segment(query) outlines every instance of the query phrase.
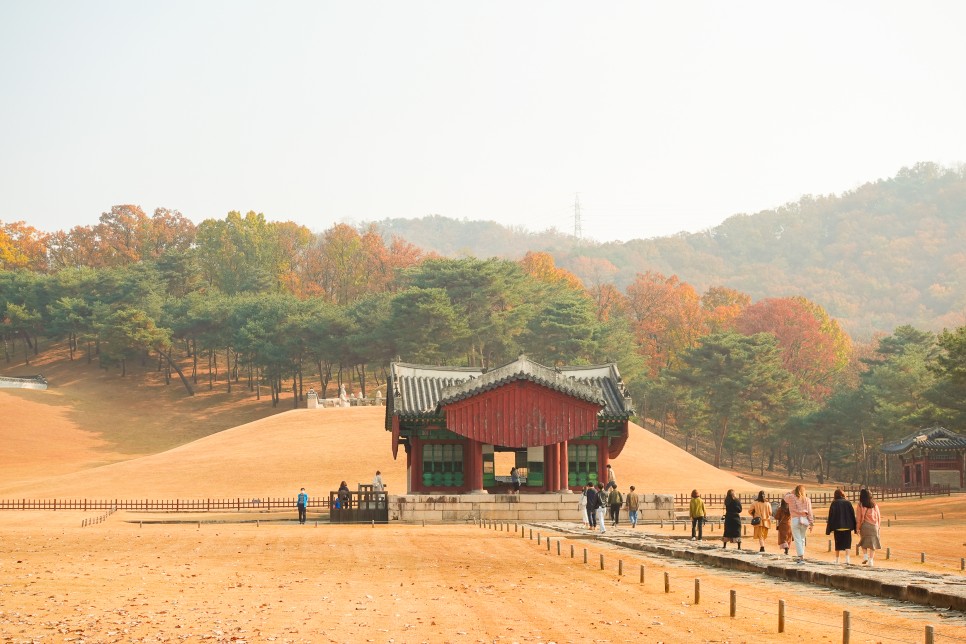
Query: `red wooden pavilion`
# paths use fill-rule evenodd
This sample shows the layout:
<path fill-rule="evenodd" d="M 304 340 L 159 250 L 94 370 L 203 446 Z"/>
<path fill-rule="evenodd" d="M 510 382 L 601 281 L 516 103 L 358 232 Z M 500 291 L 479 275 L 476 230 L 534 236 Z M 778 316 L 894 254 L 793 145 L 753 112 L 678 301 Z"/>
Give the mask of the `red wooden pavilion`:
<path fill-rule="evenodd" d="M 550 368 L 521 356 L 516 361 L 491 370 L 392 363 L 388 387 L 385 428 L 392 433 L 393 457 L 397 457 L 400 444 L 406 451 L 409 493 L 478 493 L 506 490 L 510 477 L 496 474 L 494 454 L 498 452 L 514 452 L 514 462 L 525 483 L 524 492 L 558 492 L 578 489 L 587 483 L 605 479 L 606 464 L 620 453 L 628 437 L 628 421 L 635 411 L 615 364 Z"/>

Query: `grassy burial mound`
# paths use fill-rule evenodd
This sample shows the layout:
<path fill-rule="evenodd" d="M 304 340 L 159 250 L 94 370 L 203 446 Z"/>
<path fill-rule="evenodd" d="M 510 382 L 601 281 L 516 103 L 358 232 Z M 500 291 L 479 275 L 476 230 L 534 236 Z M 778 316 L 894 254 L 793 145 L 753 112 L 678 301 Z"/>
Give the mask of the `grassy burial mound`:
<path fill-rule="evenodd" d="M 237 498 L 294 496 L 302 485 L 314 496 L 336 489 L 342 479 L 352 487 L 369 482 L 378 468 L 393 494 L 406 490 L 405 454 L 393 462 L 390 435 L 384 429 L 384 407 L 290 409 L 286 400 L 274 408 L 264 396 L 260 401 L 245 386 L 235 386 L 230 394 L 222 377 L 209 390 L 203 377 L 194 396 L 187 396 L 179 383 L 165 384 L 155 364 L 130 365 L 126 378 L 79 358 L 70 362 L 65 347 L 57 345 L 32 358 L 30 365 L 7 365 L 1 372 L 8 376 L 43 373 L 50 385 L 46 391 L 0 389 L 0 443 L 9 447 L 0 452 L 0 495 L 9 498 Z M 614 465 L 622 490 L 634 484 L 640 492 L 683 493 L 697 487 L 702 493 L 723 493 L 729 488 L 751 492 L 755 485 L 715 468 L 633 423 L 627 444 Z"/>
<path fill-rule="evenodd" d="M 64 470 L 80 462 L 76 452 L 35 450 L 34 475 L 23 481 L 31 464 L 23 459 L 14 478 L 4 473 L 0 479 L 0 494 L 9 498 L 243 498 L 294 495 L 300 486 L 317 495 L 336 489 L 342 479 L 352 487 L 370 482 L 376 469 L 381 470 L 391 492 L 405 492 L 405 456 L 392 460 L 389 433 L 384 430 L 384 407 L 361 407 L 341 409 L 293 410 L 232 428 L 166 451 L 68 473 Z M 697 487 L 702 491 L 722 493 L 730 487 L 748 491 L 753 485 L 713 467 L 634 424 L 629 441 L 614 465 L 622 489 L 634 484 L 641 492 L 681 493 Z M 90 461 L 99 457 L 104 446 L 95 433 L 76 426 L 65 413 L 49 413 L 28 434 L 39 447 L 47 435 L 63 446 L 73 441 Z M 32 401 L 23 401 L 27 416 L 45 408 Z"/>

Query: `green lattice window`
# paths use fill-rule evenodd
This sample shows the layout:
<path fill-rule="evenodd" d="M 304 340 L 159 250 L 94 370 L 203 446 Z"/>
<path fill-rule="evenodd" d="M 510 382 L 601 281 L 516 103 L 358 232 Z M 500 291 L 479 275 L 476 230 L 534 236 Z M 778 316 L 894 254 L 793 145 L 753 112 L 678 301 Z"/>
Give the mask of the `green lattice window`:
<path fill-rule="evenodd" d="M 591 444 L 568 444 L 568 459 L 569 477 L 568 484 L 572 487 L 585 485 L 589 482 L 596 483 L 598 476 L 598 446 Z"/>
<path fill-rule="evenodd" d="M 423 459 L 423 482 L 425 486 L 440 487 L 461 487 L 464 481 L 463 472 L 463 446 L 459 444 L 425 444 L 422 449 Z"/>

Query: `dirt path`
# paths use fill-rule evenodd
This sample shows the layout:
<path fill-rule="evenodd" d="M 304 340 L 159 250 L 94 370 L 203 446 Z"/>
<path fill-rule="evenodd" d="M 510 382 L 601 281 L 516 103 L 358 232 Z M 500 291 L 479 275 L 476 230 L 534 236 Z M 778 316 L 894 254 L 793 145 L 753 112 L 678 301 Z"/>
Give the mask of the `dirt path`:
<path fill-rule="evenodd" d="M 383 526 L 371 527 L 274 525 L 155 525 L 128 523 L 120 512 L 101 525 L 79 529 L 80 513 L 11 513 L 0 516 L 0 639 L 5 641 L 140 642 L 148 641 L 407 642 L 520 642 L 841 641 L 842 609 L 853 609 L 853 642 L 882 641 L 884 636 L 901 641 L 921 641 L 926 623 L 936 624 L 937 633 L 961 633 L 966 622 L 951 623 L 937 612 L 783 582 L 666 561 L 582 539 L 563 540 L 559 557 L 555 548 L 513 533 L 470 526 Z M 777 599 L 787 600 L 787 631 L 777 634 Z M 729 618 L 729 591 L 734 588 L 738 597 L 738 616 Z M 701 602 L 694 604 L 694 578 L 701 579 Z M 671 579 L 671 593 L 664 593 L 664 571 Z M 623 559 L 624 576 L 617 575 L 617 559 Z M 645 565 L 645 584 L 639 584 L 640 565 Z M 587 548 L 589 564 L 583 564 L 583 548 Z M 605 570 L 600 570 L 599 555 L 605 556 Z"/>

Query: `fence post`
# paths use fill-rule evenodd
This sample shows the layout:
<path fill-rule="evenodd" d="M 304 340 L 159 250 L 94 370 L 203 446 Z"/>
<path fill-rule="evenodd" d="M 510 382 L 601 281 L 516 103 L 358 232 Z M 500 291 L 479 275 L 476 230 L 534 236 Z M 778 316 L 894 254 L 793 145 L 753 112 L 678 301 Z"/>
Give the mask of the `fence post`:
<path fill-rule="evenodd" d="M 887 547 L 886 550 L 886 559 L 889 560 L 891 556 L 891 547 Z"/>
<path fill-rule="evenodd" d="M 601 553 L 599 556 L 599 560 L 600 570 L 604 570 L 605 566 L 604 558 L 604 554 Z"/>
<path fill-rule="evenodd" d="M 921 552 L 921 563 L 925 563 L 926 559 L 926 554 L 925 552 Z"/>
<path fill-rule="evenodd" d="M 785 601 L 781 599 L 778 604 L 778 632 L 783 633 L 785 629 Z"/>
<path fill-rule="evenodd" d="M 670 584 L 669 573 L 665 571 L 664 574 L 664 585 L 665 593 L 670 593 Z"/>
<path fill-rule="evenodd" d="M 843 611 L 843 631 L 842 644 L 849 644 L 850 640 L 851 620 L 849 611 Z"/>
<path fill-rule="evenodd" d="M 931 625 L 925 625 L 925 644 L 934 644 L 934 627 Z"/>
<path fill-rule="evenodd" d="M 574 558 L 575 556 L 575 548 L 574 544 L 571 544 L 570 547 L 570 558 Z"/>
<path fill-rule="evenodd" d="M 645 568 L 644 564 L 640 564 L 640 578 L 639 582 L 640 584 L 644 584 L 645 578 Z"/>
<path fill-rule="evenodd" d="M 583 563 L 586 564 L 588 563 L 588 551 L 585 547 L 583 550 Z"/>
<path fill-rule="evenodd" d="M 558 538 L 557 545 L 557 555 L 560 556 L 561 554 L 561 543 L 559 539 Z"/>
<path fill-rule="evenodd" d="M 694 584 L 694 604 L 697 605 L 700 603 L 700 579 L 695 577 Z"/>
<path fill-rule="evenodd" d="M 623 576 L 623 561 L 619 559 L 618 564 L 618 576 Z"/>
<path fill-rule="evenodd" d="M 736 590 L 732 589 L 730 591 L 730 617 L 734 618 L 736 615 L 737 599 L 737 595 Z"/>

